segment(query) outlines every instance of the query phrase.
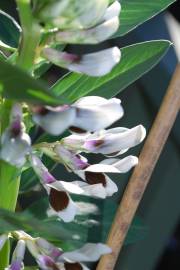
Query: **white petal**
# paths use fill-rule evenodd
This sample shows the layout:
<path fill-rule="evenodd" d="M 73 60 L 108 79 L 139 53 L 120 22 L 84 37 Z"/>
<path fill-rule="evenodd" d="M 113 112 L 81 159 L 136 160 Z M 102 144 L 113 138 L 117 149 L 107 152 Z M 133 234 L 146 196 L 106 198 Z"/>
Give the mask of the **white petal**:
<path fill-rule="evenodd" d="M 122 159 L 109 159 L 103 160 L 100 164 L 100 165 L 104 165 L 112 167 L 118 171 L 118 173 L 125 173 L 129 171 L 130 169 L 138 164 L 138 158 L 134 156 L 128 156 Z M 111 172 L 113 173 L 113 169 Z"/>
<path fill-rule="evenodd" d="M 77 250 L 69 252 L 65 252 L 60 258 L 61 259 L 73 261 L 84 262 L 93 262 L 98 260 L 102 255 L 111 253 L 112 252 L 110 248 L 106 245 L 99 243 L 97 244 L 86 244 L 81 248 Z"/>
<path fill-rule="evenodd" d="M 118 47 L 115 47 L 107 49 L 98 52 L 82 55 L 84 56 L 80 57 L 77 55 L 68 54 L 64 52 L 60 52 L 54 49 L 50 48 L 45 48 L 43 51 L 43 56 L 51 62 L 58 66 L 60 66 L 68 69 L 75 72 L 87 74 L 87 75 L 96 77 L 103 76 L 110 72 L 115 65 L 119 63 L 121 57 L 121 53 Z"/>
<path fill-rule="evenodd" d="M 78 186 L 81 187 L 81 188 L 83 191 L 82 195 L 87 196 L 89 196 L 97 198 L 102 198 L 102 199 L 106 198 L 106 191 L 102 184 L 98 184 L 90 185 L 85 182 L 81 181 L 74 181 L 73 183 Z"/>
<path fill-rule="evenodd" d="M 104 22 L 99 25 L 89 29 L 76 31 L 77 30 L 71 31 L 61 31 L 55 34 L 54 39 L 55 41 L 63 43 L 80 44 L 96 44 L 102 42 L 107 39 L 114 34 L 117 30 L 119 26 L 119 18 L 116 16 Z"/>
<path fill-rule="evenodd" d="M 58 216 L 65 222 L 69 222 L 73 221 L 78 210 L 77 206 L 76 205 L 72 200 L 71 198 L 70 200 L 67 208 L 59 212 L 58 211 Z"/>
<path fill-rule="evenodd" d="M 115 167 L 111 165 L 102 164 L 101 162 L 101 164 L 97 164 L 91 165 L 86 169 L 85 170 L 85 171 L 96 172 L 112 173 L 119 173 L 120 171 Z"/>
<path fill-rule="evenodd" d="M 75 109 L 70 107 L 66 109 L 58 112 L 59 111 L 49 111 L 46 115 L 34 114 L 33 118 L 34 122 L 40 126 L 47 132 L 53 135 L 58 135 L 62 133 L 68 128 L 72 125 L 75 115 Z"/>
<path fill-rule="evenodd" d="M 106 188 L 105 186 L 107 196 L 110 197 L 119 190 L 118 189 L 118 188 L 116 184 L 106 175 Z"/>
<path fill-rule="evenodd" d="M 70 1 L 70 2 L 66 9 L 58 16 L 53 20 L 54 25 L 61 28 L 62 29 L 81 29 L 85 28 L 85 29 L 93 26 L 101 20 L 108 6 L 109 1 L 107 0 L 90 0 L 92 1 L 85 0 L 81 1 L 77 0 L 72 1 L 74 2 Z M 63 0 L 66 1 L 68 0 Z"/>
<path fill-rule="evenodd" d="M 68 205 L 64 209 L 60 211 L 56 211 L 51 204 L 51 210 L 49 211 L 47 211 L 48 216 L 54 215 L 58 215 L 64 222 L 70 222 L 74 219 L 76 214 L 77 214 L 78 208 L 76 204 L 72 201 L 71 197 L 67 194 L 68 198 L 69 198 Z M 59 200 L 61 199 L 60 197 Z"/>
<path fill-rule="evenodd" d="M 120 50 L 116 47 L 115 47 L 108 49 L 104 50 L 94 53 L 84 55 L 79 63 L 73 63 L 68 66 L 68 69 L 72 71 L 87 74 L 87 75 L 96 77 L 103 76 L 110 72 L 115 65 L 119 63 L 121 56 Z"/>
<path fill-rule="evenodd" d="M 84 193 L 84 190 L 79 186 L 77 186 L 75 181 L 71 183 L 72 182 L 58 181 L 53 182 L 55 183 L 49 184 L 47 186 L 55 188 L 57 190 L 64 191 L 74 194 L 79 194 L 79 195 Z"/>
<path fill-rule="evenodd" d="M 94 183 L 92 184 L 92 186 L 96 185 L 95 183 L 100 184 L 103 186 L 103 187 L 103 188 L 101 187 L 102 191 L 101 192 L 103 193 L 99 194 L 99 198 L 102 194 L 104 197 L 104 192 L 105 192 L 105 197 L 107 196 L 111 196 L 118 191 L 118 188 L 116 184 L 105 174 L 101 173 L 96 173 L 98 174 L 102 174 L 104 177 L 105 186 L 101 183 L 100 182 L 98 183 L 98 179 L 96 178 L 100 176 L 99 175 L 97 176 L 95 172 L 91 172 L 94 174 L 92 175 L 91 176 L 91 177 Z M 86 172 L 89 172 L 87 171 L 75 171 L 76 174 L 84 180 L 88 182 L 88 180 L 86 178 Z M 104 190 L 103 192 L 103 190 L 104 187 Z M 96 188 L 95 189 L 96 191 Z"/>
<path fill-rule="evenodd" d="M 10 131 L 8 130 L 3 134 L 1 142 L 2 146 L 2 147 L 0 151 L 0 158 L 13 165 L 19 167 L 23 166 L 26 160 L 25 157 L 29 152 L 30 150 L 31 140 L 28 134 L 24 133 L 14 138 L 12 136 L 11 138 Z"/>
<path fill-rule="evenodd" d="M 123 152 L 129 148 L 137 145 L 141 142 L 142 142 L 145 137 L 146 133 L 146 132 L 145 128 L 141 125 L 140 125 L 133 128 L 119 134 L 112 134 L 108 132 L 109 133 L 105 134 L 104 141 L 104 143 L 100 146 L 93 150 L 95 151 L 92 152 L 97 153 L 101 153 L 107 155 L 115 156 L 122 153 L 123 150 Z M 110 154 L 114 153 L 113 154 L 113 155 Z"/>
<path fill-rule="evenodd" d="M 99 97 L 91 96 L 93 97 L 88 97 L 82 98 L 77 102 L 74 105 L 78 110 L 76 117 L 74 121 L 73 126 L 75 126 L 81 128 L 85 130 L 92 131 L 100 130 L 110 125 L 122 117 L 124 112 L 119 99 L 113 98 L 109 100 Z"/>
<path fill-rule="evenodd" d="M 25 251 L 25 246 L 26 248 L 25 241 L 23 240 L 19 240 L 14 251 L 13 256 L 13 260 L 16 260 L 17 259 L 22 261 L 24 259 Z"/>
<path fill-rule="evenodd" d="M 108 20 L 114 17 L 119 16 L 121 10 L 121 6 L 119 2 L 120 1 L 116 1 L 108 7 L 103 17 L 104 20 Z"/>

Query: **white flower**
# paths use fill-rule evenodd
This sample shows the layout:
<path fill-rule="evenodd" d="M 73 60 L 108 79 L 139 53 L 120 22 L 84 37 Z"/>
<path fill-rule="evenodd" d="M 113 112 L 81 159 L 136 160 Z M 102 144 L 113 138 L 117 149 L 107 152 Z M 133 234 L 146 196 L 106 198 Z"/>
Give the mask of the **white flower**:
<path fill-rule="evenodd" d="M 53 40 L 56 42 L 62 43 L 77 44 L 96 44 L 104 41 L 113 35 L 117 30 L 119 26 L 119 17 L 115 17 L 105 21 L 98 25 L 93 28 L 78 30 L 60 31 L 54 34 Z"/>
<path fill-rule="evenodd" d="M 62 139 L 62 143 L 66 148 L 75 153 L 85 152 L 90 153 L 100 153 L 104 155 L 113 156 L 117 156 L 126 152 L 128 149 L 137 145 L 143 141 L 146 135 L 146 131 L 142 124 L 131 129 L 123 128 L 119 127 L 106 130 L 102 130 L 98 132 L 91 134 L 86 134 L 82 135 L 78 134 L 74 134 Z"/>
<path fill-rule="evenodd" d="M 35 109 L 33 117 L 34 122 L 39 125 L 47 132 L 54 135 L 58 135 L 62 133 L 71 125 L 72 125 L 75 117 L 75 109 L 67 105 L 63 105 L 65 106 L 53 107 L 49 107 L 49 106 L 42 108 Z"/>
<path fill-rule="evenodd" d="M 137 145 L 143 141 L 146 135 L 146 131 L 142 124 L 131 129 L 119 128 L 115 128 L 103 131 L 104 132 L 97 133 L 89 136 L 84 145 L 84 149 L 91 152 L 95 153 L 99 153 L 110 156 L 116 156 L 123 153 L 128 150 L 128 149 Z"/>
<path fill-rule="evenodd" d="M 42 183 L 48 194 L 49 198 L 50 209 L 48 210 L 47 214 L 50 216 L 54 215 L 58 215 L 63 221 L 68 222 L 72 221 L 77 213 L 79 212 L 79 207 L 71 198 L 69 194 L 75 194 L 79 195 L 96 197 L 101 198 L 106 198 L 106 193 L 102 183 L 94 183 L 96 184 L 86 182 L 78 181 L 69 182 L 61 181 L 56 180 L 48 171 L 41 161 L 36 155 L 32 155 L 30 160 L 33 168 L 39 177 Z"/>
<path fill-rule="evenodd" d="M 108 100 L 104 98 L 96 96 L 89 96 L 81 98 L 73 104 L 71 106 L 67 105 L 56 107 L 34 107 L 33 110 L 34 111 L 33 120 L 45 130 L 49 133 L 54 135 L 58 135 L 64 132 L 66 128 L 71 128 L 71 130 L 80 132 L 93 131 L 97 131 L 110 125 L 119 119 L 123 116 L 123 109 L 120 103 L 122 102 L 119 99 L 115 98 Z"/>
<path fill-rule="evenodd" d="M 114 34 L 117 30 L 119 26 L 119 15 L 121 8 L 121 4 L 117 1 L 114 2 L 114 3 L 107 8 L 105 13 L 103 17 L 99 23 L 95 26 L 88 29 L 75 30 L 69 29 L 65 31 L 58 31 L 58 32 L 54 34 L 53 39 L 54 41 L 62 43 L 66 43 L 87 44 L 94 44 L 99 43 L 107 39 Z"/>
<path fill-rule="evenodd" d="M 73 104 L 76 108 L 77 109 L 77 113 L 73 123 L 73 126 L 87 131 L 97 131 L 109 126 L 122 117 L 124 113 L 123 109 L 121 105 L 121 101 L 117 98 L 113 98 L 108 100 L 104 98 L 96 96 L 89 96 L 87 97 L 83 97 Z"/>
<path fill-rule="evenodd" d="M 21 107 L 19 104 L 15 104 L 12 109 L 10 123 L 9 127 L 5 130 L 1 138 L 0 158 L 9 163 L 15 166 L 19 167 L 23 166 L 26 160 L 26 155 L 30 152 L 31 140 L 29 136 L 24 130 L 24 126 L 22 122 L 22 112 Z"/>
<path fill-rule="evenodd" d="M 98 52 L 82 55 L 84 56 L 73 55 L 75 54 L 69 54 L 65 52 L 61 52 L 55 49 L 51 48 L 44 48 L 43 51 L 43 57 L 44 57 L 51 62 L 58 66 L 63 67 L 75 72 L 87 74 L 87 75 L 96 77 L 103 76 L 110 72 L 115 65 L 119 63 L 121 56 L 121 54 L 119 48 L 115 47 L 107 49 Z"/>
<path fill-rule="evenodd" d="M 62 0 L 60 1 L 54 1 L 46 5 L 38 14 L 41 19 L 45 20 L 46 23 L 47 19 L 54 27 L 59 27 L 62 29 L 79 29 L 88 28 L 93 26 L 101 20 L 105 13 L 109 3 L 109 0 L 90 0 L 92 1 L 86 0 Z"/>

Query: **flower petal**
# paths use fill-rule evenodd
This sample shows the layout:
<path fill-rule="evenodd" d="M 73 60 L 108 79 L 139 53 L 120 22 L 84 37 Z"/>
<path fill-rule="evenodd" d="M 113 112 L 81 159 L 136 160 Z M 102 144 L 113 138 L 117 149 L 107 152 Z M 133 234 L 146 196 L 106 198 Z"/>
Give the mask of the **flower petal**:
<path fill-rule="evenodd" d="M 68 252 L 66 252 L 59 257 L 59 261 L 60 260 L 64 259 L 65 261 L 68 260 L 76 262 L 93 262 L 98 260 L 102 255 L 111 253 L 112 252 L 110 248 L 106 245 L 100 243 L 96 244 L 93 244 L 89 243 L 87 244 L 86 244 L 81 248 L 74 251 Z"/>
<path fill-rule="evenodd" d="M 46 107 L 48 108 L 44 110 L 46 111 L 34 113 L 33 118 L 34 122 L 40 126 L 47 132 L 50 134 L 54 135 L 58 135 L 64 132 L 68 127 L 72 125 L 75 115 L 75 109 L 69 106 L 68 106 L 64 105 L 66 106 L 61 106 L 56 108 Z"/>
<path fill-rule="evenodd" d="M 19 240 L 15 249 L 13 253 L 12 262 L 10 267 L 9 270 L 20 270 L 24 268 L 23 265 L 23 261 L 25 253 L 25 241 L 23 240 Z"/>
<path fill-rule="evenodd" d="M 44 57 L 51 62 L 58 66 L 63 67 L 75 72 L 87 74 L 87 75 L 96 77 L 103 76 L 110 72 L 115 65 L 119 63 L 121 56 L 121 54 L 119 48 L 115 47 L 107 49 L 98 52 L 87 54 L 86 54 L 81 57 L 77 55 L 70 54 L 63 52 L 61 52 L 51 48 L 47 48 L 43 49 L 43 57 Z"/>
<path fill-rule="evenodd" d="M 116 1 L 113 3 L 107 8 L 105 13 L 103 17 L 104 20 L 108 20 L 114 17 L 119 16 L 121 10 L 121 6 L 119 1 Z"/>
<path fill-rule="evenodd" d="M 74 218 L 76 214 L 78 209 L 76 204 L 75 204 L 67 193 L 63 191 L 59 191 L 55 189 L 51 188 L 49 196 L 49 199 L 50 205 L 53 211 L 50 213 L 58 215 L 63 221 L 67 222 L 71 222 Z"/>
<path fill-rule="evenodd" d="M 114 34 L 117 30 L 119 26 L 119 20 L 118 16 L 116 16 L 98 25 L 93 28 L 82 30 L 61 31 L 57 32 L 54 36 L 54 39 L 56 42 L 74 44 L 96 44 L 104 41 Z"/>
<path fill-rule="evenodd" d="M 97 138 L 87 140 L 84 145 L 84 148 L 94 153 L 100 153 L 105 155 L 114 156 L 121 154 L 126 150 L 126 152 L 128 148 L 133 147 L 137 145 L 141 142 L 142 142 L 145 137 L 146 133 L 145 128 L 141 125 L 140 125 L 133 128 L 120 133 L 113 133 L 113 129 L 112 128 L 109 132 L 108 130 L 98 138 L 98 134 L 97 133 Z"/>
<path fill-rule="evenodd" d="M 94 96 L 90 96 L 88 97 L 84 97 L 78 100 L 74 105 L 77 109 L 77 114 L 75 119 L 73 125 L 88 131 L 96 131 L 104 128 L 110 125 L 122 117 L 124 112 L 119 99 L 113 98 L 109 100 L 106 99 L 101 97 Z"/>

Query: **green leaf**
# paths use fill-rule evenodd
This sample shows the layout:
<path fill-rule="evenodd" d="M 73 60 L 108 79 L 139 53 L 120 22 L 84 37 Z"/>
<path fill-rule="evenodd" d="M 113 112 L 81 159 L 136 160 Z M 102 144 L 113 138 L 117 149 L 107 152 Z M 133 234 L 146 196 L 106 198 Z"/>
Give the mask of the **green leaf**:
<path fill-rule="evenodd" d="M 17 48 L 18 46 L 20 35 L 21 29 L 17 22 L 12 17 L 1 10 L 0 11 L 0 40 L 4 43 L 10 46 L 11 47 Z"/>
<path fill-rule="evenodd" d="M 42 82 L 34 79 L 26 73 L 19 68 L 6 62 L 2 60 L 0 60 L 0 94 L 2 91 L 2 95 L 6 98 L 13 99 L 19 101 L 25 101 L 30 103 L 45 104 L 57 105 L 63 102 L 65 102 L 61 100 L 57 100 L 57 97 L 53 96 L 53 94 L 49 91 L 47 86 Z"/>
<path fill-rule="evenodd" d="M 106 240 L 116 212 L 118 206 L 115 202 L 110 199 L 105 200 L 101 200 L 88 197 L 79 196 L 71 195 L 74 201 L 82 204 L 83 202 L 84 209 L 91 209 L 88 213 L 84 213 L 80 215 L 77 215 L 74 221 L 66 224 L 66 229 L 71 231 L 75 230 L 78 235 L 87 242 L 105 242 Z M 132 224 L 130 228 L 126 239 L 125 244 L 131 244 L 143 239 L 147 233 L 147 228 L 139 217 L 135 217 Z M 46 213 L 48 206 L 48 202 L 47 198 L 44 198 L 32 204 L 25 212 L 26 212 L 40 219 L 44 220 L 47 218 Z M 72 249 L 77 247 L 78 242 L 77 244 L 69 245 L 68 248 Z M 58 245 L 58 240 L 53 242 Z M 80 233 L 83 232 L 83 235 Z"/>
<path fill-rule="evenodd" d="M 6 60 L 6 57 L 3 52 L 0 51 L 0 60 Z"/>
<path fill-rule="evenodd" d="M 66 229 L 66 224 L 61 222 L 61 223 L 57 220 L 45 219 L 42 223 L 42 220 L 36 218 L 29 214 L 25 213 L 15 213 L 7 210 L 1 209 L 0 210 L 0 234 L 6 233 L 17 230 L 22 230 L 26 232 L 35 237 L 39 236 L 49 240 L 50 241 L 59 241 L 57 242 L 61 243 L 64 241 L 69 241 L 69 243 L 76 243 L 75 239 L 77 239 L 78 234 L 75 230 L 69 231 L 71 230 Z M 80 237 L 84 236 L 82 230 L 81 232 L 81 236 L 78 237 L 78 243 L 83 242 L 84 244 L 84 239 Z"/>
<path fill-rule="evenodd" d="M 129 32 L 138 26 L 151 18 L 166 8 L 176 0 L 153 0 L 149 1 L 143 0 L 120 0 L 120 2 L 122 6 L 122 10 L 120 14 L 120 25 L 119 29 L 114 36 L 115 37 L 122 36 Z"/>
<path fill-rule="evenodd" d="M 70 102 L 73 102 L 79 98 L 86 95 L 96 95 L 104 97 L 109 98 L 116 95 L 147 72 L 155 66 L 161 59 L 167 51 L 171 44 L 169 41 L 163 40 L 157 40 L 155 41 L 150 41 L 137 44 L 122 48 L 121 50 L 122 54 L 122 58 L 119 64 L 108 74 L 100 78 L 95 78 L 80 74 L 70 73 L 60 80 L 52 87 L 52 92 L 57 96 L 62 96 Z"/>

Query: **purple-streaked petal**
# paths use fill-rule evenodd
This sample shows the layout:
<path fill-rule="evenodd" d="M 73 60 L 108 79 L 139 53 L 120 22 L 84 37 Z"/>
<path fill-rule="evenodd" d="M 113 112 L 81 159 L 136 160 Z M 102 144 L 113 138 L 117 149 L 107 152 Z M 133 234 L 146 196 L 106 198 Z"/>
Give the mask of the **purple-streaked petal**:
<path fill-rule="evenodd" d="M 43 51 L 43 57 L 44 57 L 51 62 L 58 66 L 63 67 L 75 72 L 87 74 L 87 75 L 95 77 L 103 76 L 110 72 L 115 65 L 119 63 L 121 57 L 121 53 L 119 49 L 116 47 L 112 47 L 114 48 L 107 49 L 97 52 L 83 55 L 83 56 L 74 55 L 63 52 L 58 51 L 55 49 L 49 48 L 45 48 Z"/>

